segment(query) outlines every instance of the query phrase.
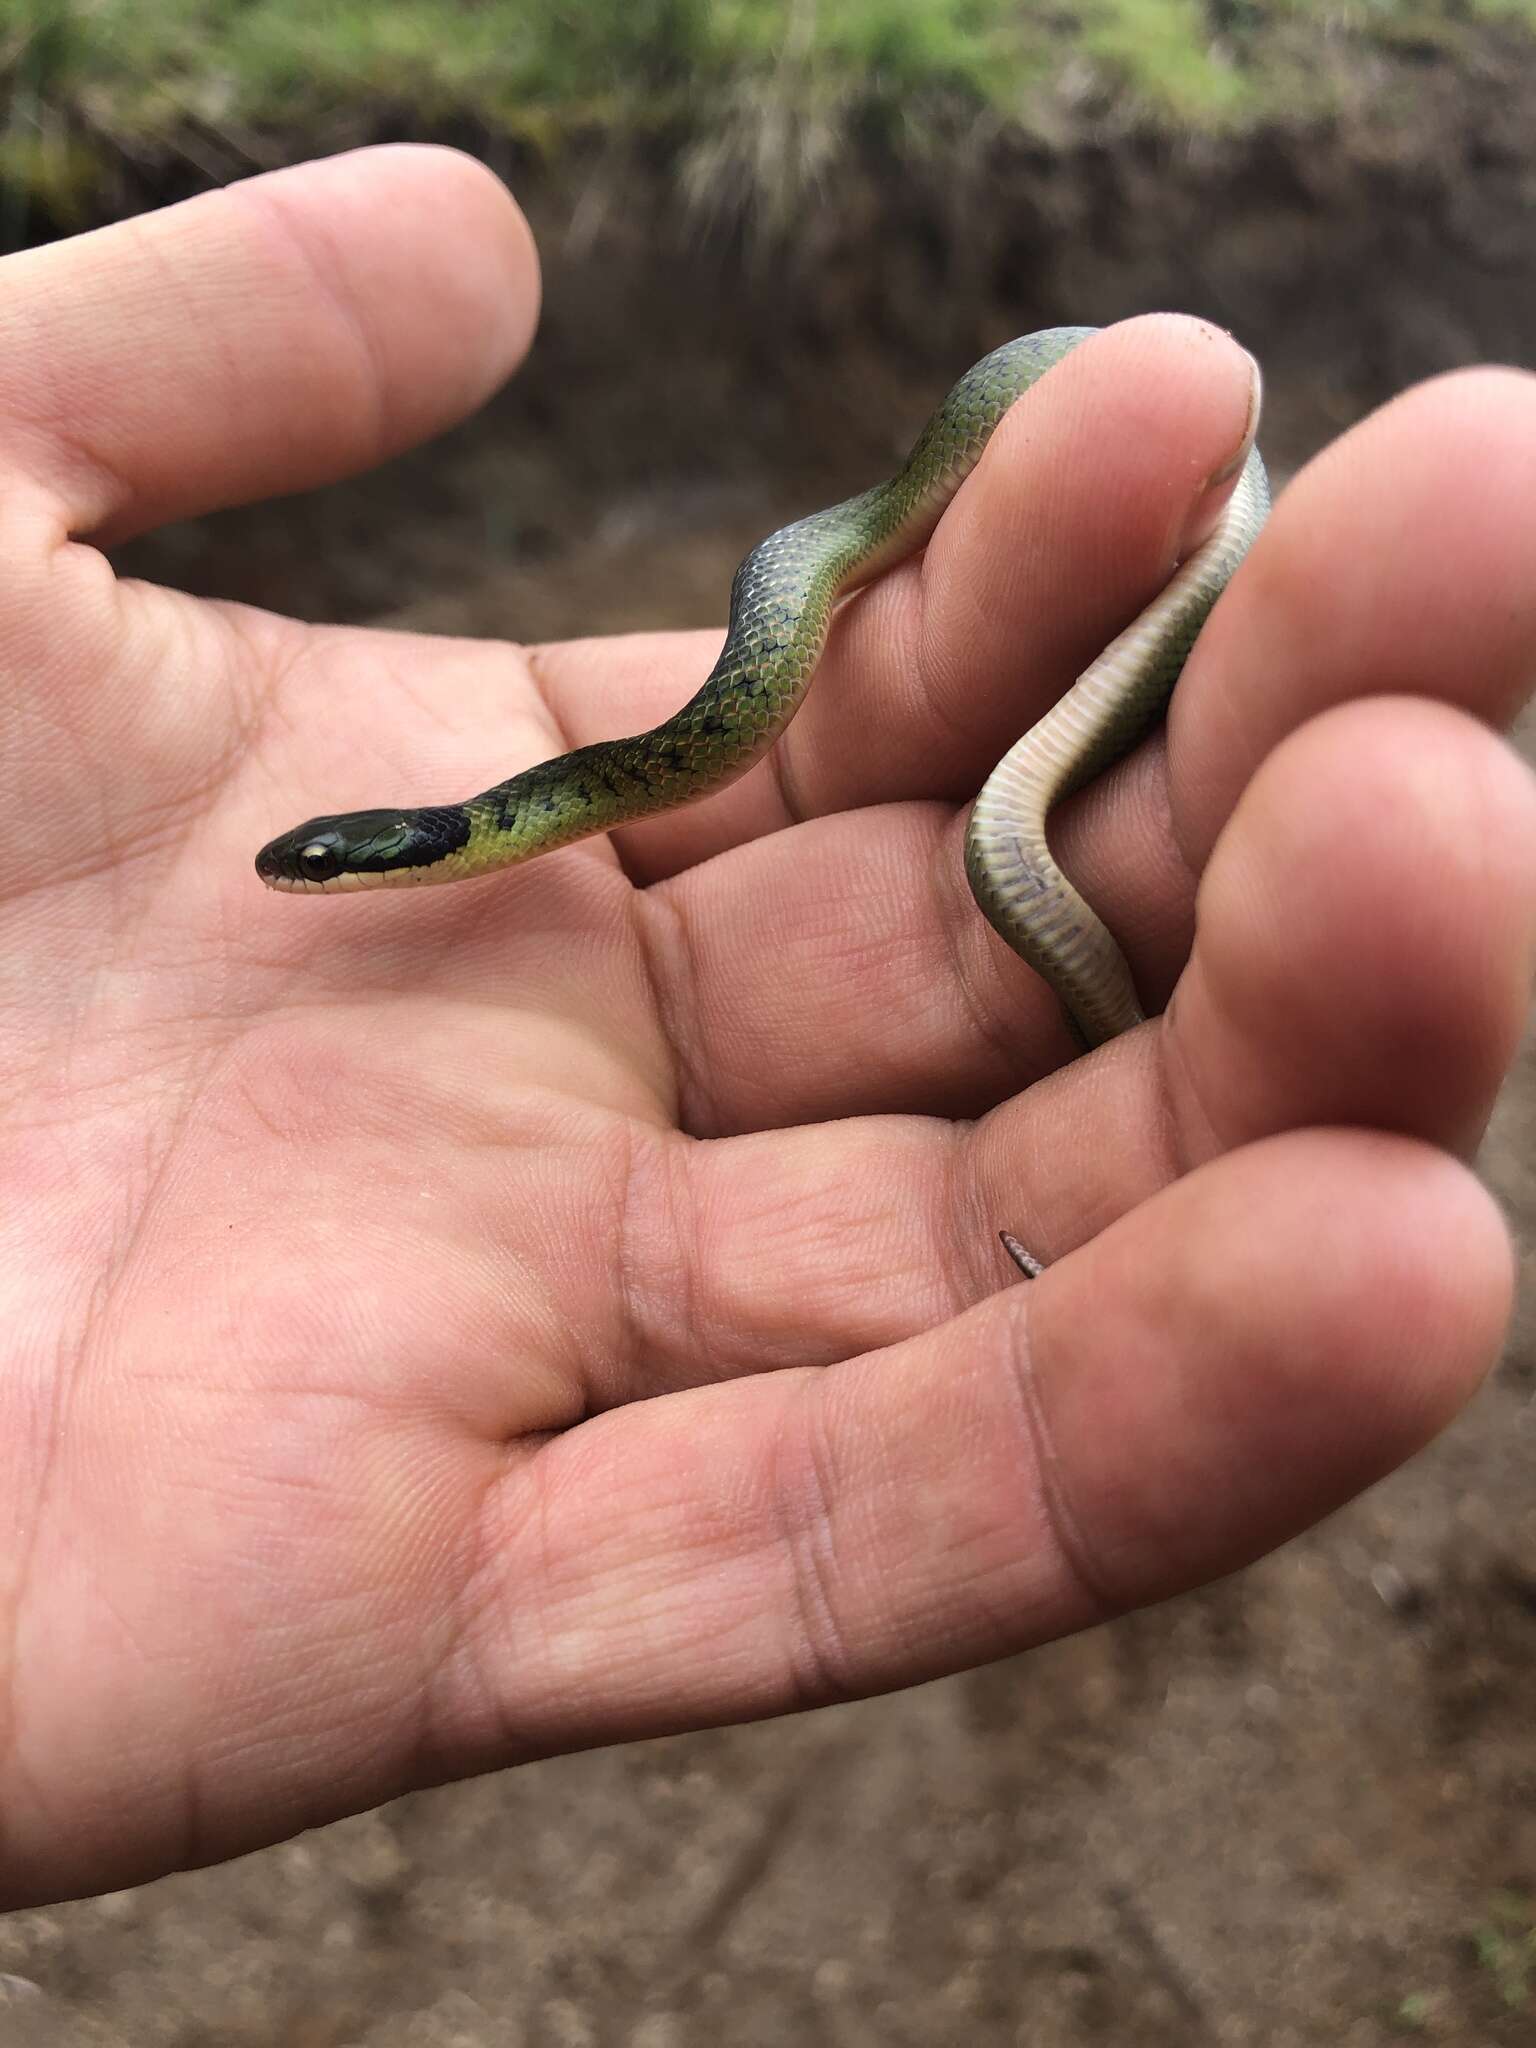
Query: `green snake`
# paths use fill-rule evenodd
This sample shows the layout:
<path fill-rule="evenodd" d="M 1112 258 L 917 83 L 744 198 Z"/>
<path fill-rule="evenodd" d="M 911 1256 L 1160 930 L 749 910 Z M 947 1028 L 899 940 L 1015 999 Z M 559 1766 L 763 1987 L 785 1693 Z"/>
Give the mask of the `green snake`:
<path fill-rule="evenodd" d="M 647 732 L 578 748 L 514 775 L 463 803 L 354 812 L 312 819 L 270 842 L 256 858 L 257 873 L 273 888 L 312 893 L 457 880 L 516 864 L 594 834 L 710 795 L 747 770 L 773 745 L 800 704 L 821 656 L 837 600 L 922 547 L 1008 409 L 1094 328 L 1062 326 L 1014 340 L 988 354 L 961 377 L 926 424 L 901 470 L 886 482 L 784 527 L 750 550 L 733 577 L 727 640 L 709 676 L 684 707 Z M 977 797 L 966 840 L 965 865 L 975 902 L 995 929 L 1054 989 L 1081 1044 L 1094 1046 L 1143 1020 L 1130 971 L 1114 938 L 1054 863 L 1044 826 L 1049 807 L 1129 749 L 1163 710 L 1204 619 L 1263 524 L 1269 501 L 1265 470 L 1254 443 L 1256 397 L 1231 494 L 1212 531 L 1150 604 L 1004 757 Z"/>

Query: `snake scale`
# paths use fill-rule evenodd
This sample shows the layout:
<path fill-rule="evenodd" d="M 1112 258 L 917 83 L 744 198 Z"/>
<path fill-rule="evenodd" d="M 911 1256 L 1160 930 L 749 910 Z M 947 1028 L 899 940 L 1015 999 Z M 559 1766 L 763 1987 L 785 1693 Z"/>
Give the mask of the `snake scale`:
<path fill-rule="evenodd" d="M 1009 407 L 1095 329 L 1061 326 L 1011 341 L 986 355 L 960 378 L 926 424 L 901 470 L 888 481 L 780 529 L 750 550 L 733 577 L 726 642 L 710 674 L 683 708 L 647 732 L 581 747 L 522 771 L 464 802 L 316 817 L 273 840 L 257 855 L 257 873 L 274 889 L 325 894 L 380 885 L 413 885 L 475 877 L 711 794 L 750 768 L 775 742 L 795 712 L 819 663 L 837 600 L 923 546 Z M 1270 501 L 1264 467 L 1254 443 L 1256 401 L 1234 488 L 1212 531 L 1146 608 L 1006 755 L 982 787 L 969 824 L 964 861 L 975 902 L 1002 938 L 1052 985 L 1081 1044 L 1096 1045 L 1142 1021 L 1129 967 L 1113 937 L 1053 861 L 1044 826 L 1050 807 L 1128 750 L 1160 714 L 1209 611 L 1264 522 Z M 1035 1264 L 1005 1235 L 1010 1254 L 1029 1271 Z"/>

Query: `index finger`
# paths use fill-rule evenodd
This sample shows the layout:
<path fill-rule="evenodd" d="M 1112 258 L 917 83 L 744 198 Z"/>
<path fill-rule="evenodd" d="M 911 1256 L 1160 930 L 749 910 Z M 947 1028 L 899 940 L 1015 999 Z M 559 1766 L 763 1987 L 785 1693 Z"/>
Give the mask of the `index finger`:
<path fill-rule="evenodd" d="M 1249 418 L 1251 365 L 1243 349 L 1216 328 L 1183 316 L 1147 316 L 1095 335 L 1053 368 L 1008 412 L 923 553 L 894 568 L 841 606 L 803 708 L 767 759 L 720 795 L 614 834 L 630 872 L 648 882 L 806 817 L 907 798 L 967 798 L 1006 748 L 1159 589 L 1214 515 L 1224 486 L 1212 486 L 1243 441 Z M 710 635 L 583 642 L 537 651 L 538 674 L 571 746 L 638 731 L 667 717 L 700 685 L 720 644 Z"/>

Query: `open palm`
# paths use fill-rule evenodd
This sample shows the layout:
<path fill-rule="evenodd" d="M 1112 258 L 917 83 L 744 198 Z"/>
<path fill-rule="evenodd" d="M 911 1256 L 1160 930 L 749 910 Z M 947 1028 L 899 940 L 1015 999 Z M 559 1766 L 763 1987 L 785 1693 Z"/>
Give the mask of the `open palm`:
<path fill-rule="evenodd" d="M 9 263 L 1 373 L 4 723 L 0 856 L 3 1599 L 0 1886 L 7 1901 L 108 1886 L 238 1850 L 426 1781 L 550 1751 L 873 1691 L 1000 1654 L 1235 1567 L 1407 1456 L 1464 1400 L 1497 1348 L 1511 1285 L 1503 1228 L 1464 1166 L 1519 1032 L 1531 966 L 1536 810 L 1528 775 L 1495 736 L 1536 668 L 1536 592 L 1527 571 L 1536 384 L 1502 371 L 1425 386 L 1368 423 L 1298 479 L 1213 620 L 1180 690 L 1170 730 L 1063 816 L 1060 847 L 1168 1018 L 1075 1064 L 1047 992 L 991 936 L 964 891 L 962 805 L 1002 749 L 1165 578 L 1243 424 L 1243 356 L 1193 321 L 1136 321 L 1087 345 L 1010 416 L 925 555 L 846 605 L 807 707 L 770 763 L 712 803 L 472 887 L 312 901 L 263 893 L 249 861 L 270 834 L 316 810 L 460 797 L 532 760 L 663 717 L 707 670 L 710 636 L 657 636 L 529 651 L 317 628 L 115 581 L 91 542 L 362 467 L 478 403 L 523 351 L 537 294 L 527 235 L 501 188 L 457 156 L 364 151 Z M 1058 1264 L 1025 1287 L 996 1247 L 1001 1224 Z"/>

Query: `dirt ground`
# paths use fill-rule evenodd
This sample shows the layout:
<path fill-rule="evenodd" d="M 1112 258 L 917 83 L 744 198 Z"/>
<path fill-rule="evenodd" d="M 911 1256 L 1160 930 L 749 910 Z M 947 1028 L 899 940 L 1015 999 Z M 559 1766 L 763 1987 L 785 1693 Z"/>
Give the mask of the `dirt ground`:
<path fill-rule="evenodd" d="M 1501 1372 L 1434 1448 L 1314 1533 L 1231 1581 L 1030 1656 L 869 1704 L 566 1759 L 414 1797 L 227 1867 L 1 1922 L 0 2045 L 278 2044 L 291 2048 L 694 2048 L 711 2043 L 1115 2048 L 1382 2048 L 1401 2039 L 1492 2048 L 1536 2043 L 1536 1286 L 1529 1285 Z M 876 476 L 955 366 L 1009 330 L 1175 302 L 1225 318 L 1266 358 L 1280 472 L 1403 382 L 1486 354 L 1536 361 L 1536 264 L 1511 225 L 1532 170 L 1483 137 L 1430 175 L 1295 159 L 1218 184 L 1201 164 L 1130 165 L 1118 197 L 1130 221 L 1142 176 L 1174 189 L 1152 247 L 1143 246 L 1077 166 L 1011 253 L 993 251 L 965 331 L 915 334 L 896 315 L 915 293 L 931 300 L 931 241 L 907 236 L 810 314 L 764 316 L 760 283 L 719 280 L 681 246 L 600 262 L 553 201 L 541 219 L 550 271 L 546 332 L 525 380 L 470 428 L 380 476 L 306 502 L 180 528 L 124 555 L 128 569 L 317 616 L 396 616 L 419 628 L 522 637 L 720 620 L 732 563 L 772 523 Z M 1482 1159 L 1536 1273 L 1536 1050 L 1509 1086 Z"/>

